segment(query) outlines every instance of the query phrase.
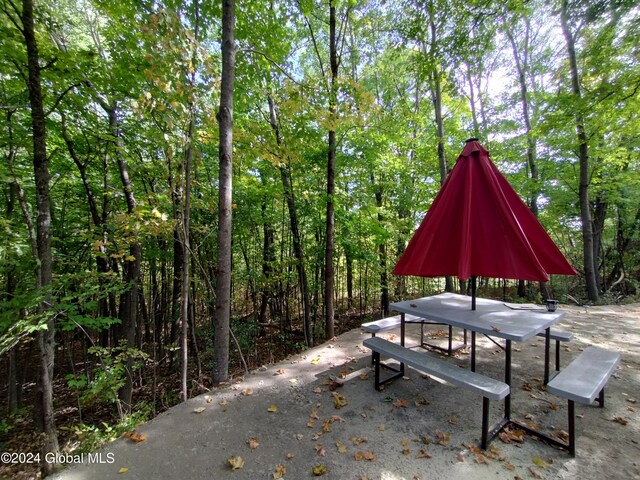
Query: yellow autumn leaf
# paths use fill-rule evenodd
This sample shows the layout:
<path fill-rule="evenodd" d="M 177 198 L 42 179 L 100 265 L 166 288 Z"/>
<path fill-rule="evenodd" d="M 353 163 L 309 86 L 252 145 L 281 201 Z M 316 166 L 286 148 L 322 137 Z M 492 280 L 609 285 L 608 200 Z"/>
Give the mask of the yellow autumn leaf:
<path fill-rule="evenodd" d="M 129 470 L 127 469 L 129 468 L 123 467 L 119 469 L 118 473 L 121 474 L 125 473 Z"/>
<path fill-rule="evenodd" d="M 244 466 L 244 460 L 239 456 L 233 456 L 235 457 L 231 457 L 227 460 L 233 470 L 242 469 Z"/>
<path fill-rule="evenodd" d="M 315 358 L 311 360 L 311 364 L 313 365 L 317 365 L 318 364 L 320 360 L 320 356 L 319 356 L 315 357 Z"/>
<path fill-rule="evenodd" d="M 286 467 L 283 465 L 278 465 L 273 473 L 273 479 L 275 480 L 284 478 L 284 476 L 286 473 Z"/>
<path fill-rule="evenodd" d="M 327 467 L 323 464 L 318 464 L 312 468 L 312 474 L 315 476 L 321 476 L 326 474 L 327 472 Z"/>
<path fill-rule="evenodd" d="M 535 465 L 541 468 L 547 468 L 548 466 L 547 462 L 544 461 L 541 457 L 535 456 L 532 460 Z"/>
<path fill-rule="evenodd" d="M 207 409 L 204 407 L 198 407 L 194 409 L 194 413 L 201 413 Z"/>
<path fill-rule="evenodd" d="M 277 405 L 273 404 L 269 406 L 267 410 L 270 413 L 277 413 L 278 411 Z"/>

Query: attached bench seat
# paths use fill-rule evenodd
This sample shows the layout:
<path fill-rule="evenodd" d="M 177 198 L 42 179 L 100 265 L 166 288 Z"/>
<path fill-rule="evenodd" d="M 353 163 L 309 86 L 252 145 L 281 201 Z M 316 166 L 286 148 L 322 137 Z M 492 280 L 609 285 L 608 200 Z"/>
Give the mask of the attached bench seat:
<path fill-rule="evenodd" d="M 489 412 L 490 400 L 502 400 L 510 393 L 510 387 L 505 383 L 469 370 L 461 368 L 451 363 L 417 351 L 409 349 L 378 337 L 372 337 L 363 341 L 364 346 L 372 350 L 374 359 L 375 371 L 375 387 L 378 391 L 382 385 L 404 374 L 404 365 L 407 365 L 419 371 L 441 379 L 455 385 L 477 393 L 483 396 L 481 448 L 486 449 L 490 440 L 495 434 L 495 428 L 490 437 L 489 428 Z M 381 355 L 397 360 L 402 364 L 396 374 L 382 381 L 380 380 Z"/>
<path fill-rule="evenodd" d="M 565 368 L 548 383 L 547 388 L 548 392 L 568 400 L 568 410 L 569 442 L 567 446 L 570 454 L 575 457 L 575 402 L 590 404 L 597 398 L 600 408 L 604 408 L 604 389 L 610 377 L 615 370 L 621 358 L 620 354 L 597 347 L 588 347 Z"/>
<path fill-rule="evenodd" d="M 366 333 L 371 333 L 373 338 L 378 333 L 394 329 L 400 326 L 401 322 L 401 315 L 397 315 L 395 316 L 388 317 L 374 321 L 362 324 L 361 327 Z M 405 322 L 410 323 L 416 323 L 424 321 L 425 319 L 413 315 L 405 314 Z"/>
<path fill-rule="evenodd" d="M 442 323 L 435 322 L 425 318 L 409 314 L 405 314 L 405 323 L 419 323 L 421 326 L 421 333 L 420 346 L 434 348 L 439 350 L 446 351 L 450 356 L 455 351 L 467 345 L 467 331 L 464 332 L 464 344 L 454 348 L 452 342 L 453 327 L 448 325 L 449 335 L 449 339 L 448 348 L 443 348 L 439 346 L 426 343 L 424 339 L 424 324 L 442 325 Z M 401 326 L 401 315 L 396 315 L 365 323 L 361 325 L 362 329 L 373 337 L 378 333 L 394 329 Z"/>

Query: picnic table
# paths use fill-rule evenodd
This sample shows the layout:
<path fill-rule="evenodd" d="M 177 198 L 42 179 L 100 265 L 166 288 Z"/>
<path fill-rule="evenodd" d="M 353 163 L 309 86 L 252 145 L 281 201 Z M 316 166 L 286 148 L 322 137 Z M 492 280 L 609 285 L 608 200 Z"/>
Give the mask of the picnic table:
<path fill-rule="evenodd" d="M 499 301 L 481 298 L 476 298 L 476 310 L 471 309 L 470 297 L 452 293 L 444 293 L 439 295 L 398 302 L 390 304 L 390 308 L 401 313 L 400 345 L 404 347 L 405 335 L 405 325 L 404 316 L 408 314 L 471 331 L 471 371 L 476 372 L 476 334 L 483 334 L 499 345 L 493 338 L 504 340 L 504 347 L 500 346 L 505 352 L 504 381 L 508 386 L 512 387 L 512 342 L 524 342 L 544 332 L 545 338 L 544 384 L 549 382 L 550 336 L 551 327 L 564 317 L 565 313 L 560 311 L 550 312 L 543 307 L 539 309 L 515 308 Z M 504 399 L 504 418 L 489 435 L 495 435 L 509 424 L 514 424 L 530 433 L 537 434 L 524 425 L 514 422 L 511 418 L 511 389 Z"/>

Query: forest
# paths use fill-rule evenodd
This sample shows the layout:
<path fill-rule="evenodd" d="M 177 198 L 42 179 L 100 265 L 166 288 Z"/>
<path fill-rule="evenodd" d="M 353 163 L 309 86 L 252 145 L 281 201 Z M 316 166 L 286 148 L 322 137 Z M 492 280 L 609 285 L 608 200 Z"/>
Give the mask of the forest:
<path fill-rule="evenodd" d="M 4 450 L 89 451 L 166 409 L 253 369 L 334 337 L 338 333 L 389 313 L 390 301 L 445 291 L 465 292 L 466 284 L 455 278 L 395 277 L 391 272 L 469 137 L 476 137 L 576 270 L 577 276 L 554 276 L 545 284 L 507 279 L 479 278 L 479 294 L 516 301 L 540 301 L 550 295 L 564 303 L 590 304 L 637 301 L 640 282 L 640 40 L 640 10 L 633 0 L 286 0 L 280 1 L 0 0 L 0 357 L 3 402 L 0 435 Z M 55 466 L 44 462 L 41 474 L 49 474 Z"/>

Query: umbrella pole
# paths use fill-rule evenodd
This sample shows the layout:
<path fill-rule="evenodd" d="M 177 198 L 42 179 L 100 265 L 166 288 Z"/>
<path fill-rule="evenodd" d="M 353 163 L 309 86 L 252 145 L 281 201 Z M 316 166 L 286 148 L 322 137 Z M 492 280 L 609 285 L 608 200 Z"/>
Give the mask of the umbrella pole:
<path fill-rule="evenodd" d="M 476 310 L 476 281 L 477 277 L 475 276 L 471 276 L 471 286 L 472 306 L 472 310 Z"/>

